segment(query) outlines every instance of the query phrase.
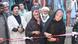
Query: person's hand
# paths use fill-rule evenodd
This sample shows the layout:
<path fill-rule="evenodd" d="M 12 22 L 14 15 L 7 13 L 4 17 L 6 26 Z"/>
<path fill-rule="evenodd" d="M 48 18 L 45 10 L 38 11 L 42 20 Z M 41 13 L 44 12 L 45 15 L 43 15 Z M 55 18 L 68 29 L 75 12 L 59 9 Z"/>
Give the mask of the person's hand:
<path fill-rule="evenodd" d="M 46 39 L 51 42 L 54 42 L 58 39 L 56 38 L 48 38 L 50 39 Z"/>
<path fill-rule="evenodd" d="M 18 28 L 18 32 L 22 33 L 23 31 L 24 33 L 24 29 L 22 28 Z"/>
<path fill-rule="evenodd" d="M 4 38 L 0 38 L 0 43 L 4 42 L 5 41 Z"/>
<path fill-rule="evenodd" d="M 13 32 L 17 32 L 19 30 L 17 28 L 13 28 L 12 30 Z"/>
<path fill-rule="evenodd" d="M 48 38 L 52 38 L 52 34 L 45 32 L 44 31 L 44 35 Z"/>
<path fill-rule="evenodd" d="M 40 35 L 39 34 L 41 33 L 38 31 L 33 31 L 32 34 Z"/>

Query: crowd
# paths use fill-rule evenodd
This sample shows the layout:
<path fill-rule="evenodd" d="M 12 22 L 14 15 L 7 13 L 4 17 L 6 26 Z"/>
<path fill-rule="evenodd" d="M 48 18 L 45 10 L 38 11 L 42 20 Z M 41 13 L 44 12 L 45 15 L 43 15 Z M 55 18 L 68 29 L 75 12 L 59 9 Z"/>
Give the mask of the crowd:
<path fill-rule="evenodd" d="M 63 18 L 64 14 L 64 11 L 60 8 L 59 8 L 55 11 L 51 12 L 51 15 L 50 13 L 51 9 L 49 7 L 45 6 L 41 6 L 37 3 L 35 2 L 31 8 L 31 9 L 29 12 L 26 8 L 25 10 L 25 7 L 23 3 L 18 3 L 17 5 L 17 3 L 13 5 L 12 4 L 11 10 L 9 10 L 9 6 L 8 2 L 2 2 L 4 3 L 0 3 L 0 44 L 64 44 L 65 38 L 65 36 L 57 36 L 55 35 L 65 34 L 66 32 L 66 25 Z M 77 24 L 78 17 L 76 17 L 76 22 L 74 26 L 73 27 L 73 31 L 77 31 L 78 27 L 77 29 L 78 25 Z M 33 37 L 33 39 L 31 40 L 29 39 L 23 40 L 22 41 L 14 38 L 23 38 L 24 37 Z M 75 43 L 74 41 L 73 44 Z M 72 38 L 74 38 L 73 36 Z"/>

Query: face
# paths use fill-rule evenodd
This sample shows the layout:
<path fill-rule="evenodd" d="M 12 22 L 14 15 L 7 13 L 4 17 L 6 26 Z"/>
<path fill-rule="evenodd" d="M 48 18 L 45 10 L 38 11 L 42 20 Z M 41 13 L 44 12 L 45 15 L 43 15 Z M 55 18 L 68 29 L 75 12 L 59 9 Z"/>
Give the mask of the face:
<path fill-rule="evenodd" d="M 43 14 L 48 14 L 48 10 L 44 9 L 42 10 Z"/>
<path fill-rule="evenodd" d="M 18 15 L 18 10 L 19 12 L 18 7 L 19 6 L 15 6 L 13 9 L 13 11 L 14 15 Z"/>
<path fill-rule="evenodd" d="M 33 15 L 36 20 L 40 20 L 39 14 L 39 10 L 34 10 L 33 13 Z"/>
<path fill-rule="evenodd" d="M 58 21 L 60 21 L 61 20 L 63 16 L 63 12 L 60 10 L 58 10 L 55 16 L 55 20 Z"/>
<path fill-rule="evenodd" d="M 9 11 L 9 6 L 5 5 L 4 7 L 4 11 L 7 12 Z"/>
<path fill-rule="evenodd" d="M 24 5 L 23 4 L 19 4 L 19 8 L 23 10 L 24 9 Z"/>
<path fill-rule="evenodd" d="M 0 7 L 0 12 L 1 14 L 4 10 L 4 7 Z"/>

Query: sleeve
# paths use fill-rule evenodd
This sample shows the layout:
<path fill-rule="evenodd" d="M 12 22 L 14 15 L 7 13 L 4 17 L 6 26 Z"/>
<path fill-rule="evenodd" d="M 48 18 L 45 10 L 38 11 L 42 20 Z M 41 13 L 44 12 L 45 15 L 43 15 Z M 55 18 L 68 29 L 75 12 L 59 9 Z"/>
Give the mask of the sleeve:
<path fill-rule="evenodd" d="M 10 17 L 8 17 L 7 22 L 10 33 L 11 32 L 13 28 L 12 25 L 12 21 L 10 21 Z"/>
<path fill-rule="evenodd" d="M 66 28 L 64 23 L 61 29 L 62 34 L 65 34 L 66 32 Z"/>
<path fill-rule="evenodd" d="M 16 32 L 17 31 L 17 27 L 13 27 L 13 23 L 11 18 L 9 17 L 8 16 L 7 23 L 9 30 L 9 32 L 13 32 L 12 31 Z"/>
<path fill-rule="evenodd" d="M 27 24 L 27 23 L 23 17 L 21 17 L 22 19 L 22 23 L 24 30 L 26 28 Z"/>
<path fill-rule="evenodd" d="M 30 25 L 28 24 L 25 30 L 25 34 L 26 36 L 31 37 L 32 35 L 31 31 L 32 33 L 32 29 Z"/>
<path fill-rule="evenodd" d="M 60 36 L 62 37 L 57 37 L 59 38 L 59 42 L 60 44 L 64 44 L 65 36 Z M 65 25 L 62 25 L 61 30 L 61 34 L 65 34 L 66 32 Z"/>
<path fill-rule="evenodd" d="M 32 15 L 31 11 L 29 12 L 27 12 L 26 15 L 24 15 L 25 20 L 28 24 L 30 20 L 31 20 L 32 16 Z"/>

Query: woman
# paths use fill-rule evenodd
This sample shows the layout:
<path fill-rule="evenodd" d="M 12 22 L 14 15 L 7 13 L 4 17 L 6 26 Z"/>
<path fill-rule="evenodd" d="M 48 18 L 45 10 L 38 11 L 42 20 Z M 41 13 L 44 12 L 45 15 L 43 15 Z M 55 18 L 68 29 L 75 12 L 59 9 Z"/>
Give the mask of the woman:
<path fill-rule="evenodd" d="M 55 35 L 65 34 L 65 25 L 63 21 L 63 11 L 60 9 L 58 9 L 55 13 L 53 19 L 50 24 L 45 33 L 44 33 L 47 38 L 47 44 L 64 44 L 64 41 L 65 37 L 59 37 Z"/>
<path fill-rule="evenodd" d="M 10 39 L 13 38 L 16 40 L 10 40 L 10 44 L 25 44 L 25 40 L 22 41 L 14 38 L 20 38 L 25 37 L 25 33 L 24 30 L 27 24 L 24 18 L 19 15 L 18 12 L 18 7 L 19 9 L 18 5 L 14 4 L 16 5 L 13 5 L 11 9 L 13 13 L 14 14 L 8 17 L 7 22 L 9 30 L 10 35 Z"/>
<path fill-rule="evenodd" d="M 32 11 L 32 18 L 29 22 L 26 28 L 25 34 L 27 35 L 25 36 L 32 37 L 39 37 L 40 35 L 40 20 L 39 11 L 37 7 L 35 7 Z M 26 40 L 26 44 L 39 44 L 39 39 L 37 38 L 35 38 L 31 40 Z"/>

